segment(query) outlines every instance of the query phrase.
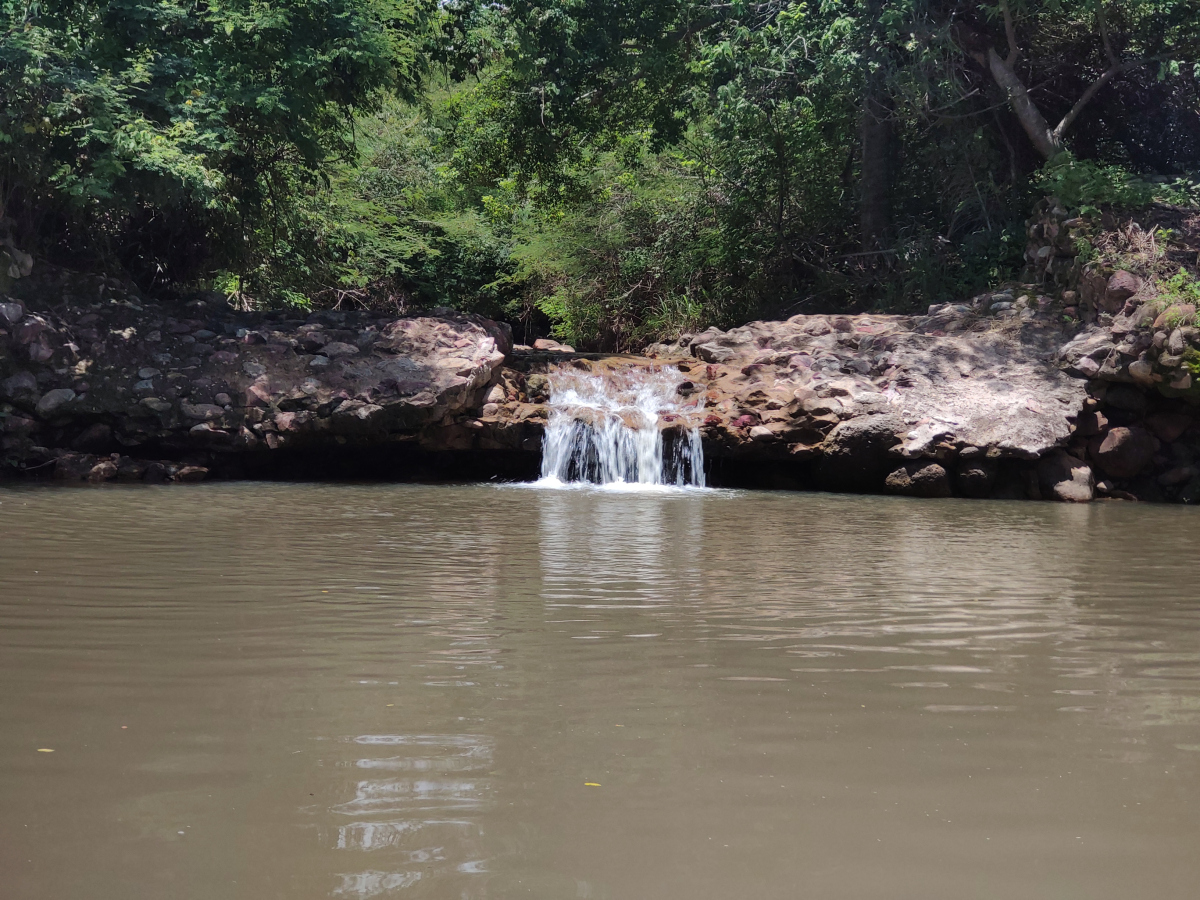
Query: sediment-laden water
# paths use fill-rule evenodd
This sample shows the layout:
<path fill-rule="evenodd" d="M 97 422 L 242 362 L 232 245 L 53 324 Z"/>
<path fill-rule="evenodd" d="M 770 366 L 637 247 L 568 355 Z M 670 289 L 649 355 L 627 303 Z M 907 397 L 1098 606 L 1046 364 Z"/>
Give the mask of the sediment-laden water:
<path fill-rule="evenodd" d="M 180 489 L 0 490 L 0 882 L 5 900 L 171 898 L 182 900 L 311 900 L 315 898 L 504 898 L 928 900 L 1051 898 L 1191 900 L 1200 881 L 1200 620 L 1194 510 L 1101 504 L 1088 507 L 702 491 L 623 492 L 490 487 L 267 485 L 249 483 Z"/>

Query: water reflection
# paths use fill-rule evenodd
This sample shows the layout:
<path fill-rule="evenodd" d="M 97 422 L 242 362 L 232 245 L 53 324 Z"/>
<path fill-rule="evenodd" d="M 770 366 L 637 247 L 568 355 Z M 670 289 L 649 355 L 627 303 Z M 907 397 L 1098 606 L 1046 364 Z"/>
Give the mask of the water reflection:
<path fill-rule="evenodd" d="M 612 493 L 602 490 L 546 490 L 536 492 L 537 502 L 542 596 L 548 607 L 588 609 L 616 608 L 676 601 L 694 602 L 701 599 L 706 502 L 719 492 Z"/>
<path fill-rule="evenodd" d="M 372 853 L 370 870 L 343 874 L 332 895 L 364 898 L 397 894 L 414 885 L 454 873 L 483 873 L 482 830 L 476 814 L 485 808 L 492 790 L 484 774 L 493 766 L 494 747 L 492 739 L 476 735 L 408 735 L 372 734 L 355 737 L 353 743 L 374 749 L 387 756 L 365 756 L 354 761 L 357 769 L 389 776 L 364 778 L 356 783 L 353 798 L 329 808 L 333 816 L 353 819 L 336 827 L 336 850 Z M 394 777 L 395 772 L 413 773 Z"/>

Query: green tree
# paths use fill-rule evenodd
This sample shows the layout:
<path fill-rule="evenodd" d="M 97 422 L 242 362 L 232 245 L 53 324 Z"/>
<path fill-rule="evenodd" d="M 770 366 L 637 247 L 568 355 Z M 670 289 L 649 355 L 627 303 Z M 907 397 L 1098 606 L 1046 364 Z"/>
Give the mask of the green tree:
<path fill-rule="evenodd" d="M 420 44 L 435 10 L 434 1 L 346 0 L 228 0 L 218 3 L 183 0 L 0 0 L 0 203 L 26 241 L 48 248 L 64 244 L 114 256 L 144 277 L 181 281 L 221 264 L 244 272 L 278 238 L 289 198 L 299 184 L 317 181 L 330 162 L 353 155 L 355 115 L 372 106 L 386 85 L 410 92 L 417 86 L 427 58 Z"/>

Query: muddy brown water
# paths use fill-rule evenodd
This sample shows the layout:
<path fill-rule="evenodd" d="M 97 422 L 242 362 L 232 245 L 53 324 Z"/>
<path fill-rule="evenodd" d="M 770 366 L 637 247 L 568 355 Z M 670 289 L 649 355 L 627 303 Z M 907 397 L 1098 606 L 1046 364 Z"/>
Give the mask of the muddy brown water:
<path fill-rule="evenodd" d="M 7 489 L 0 491 L 0 895 L 7 900 L 248 900 L 328 898 L 643 898 L 647 900 L 1132 898 L 1200 897 L 1200 517 L 1190 508 L 907 500 L 736 492 L 636 494 L 475 486 L 340 486 L 242 483 L 189 488 Z"/>

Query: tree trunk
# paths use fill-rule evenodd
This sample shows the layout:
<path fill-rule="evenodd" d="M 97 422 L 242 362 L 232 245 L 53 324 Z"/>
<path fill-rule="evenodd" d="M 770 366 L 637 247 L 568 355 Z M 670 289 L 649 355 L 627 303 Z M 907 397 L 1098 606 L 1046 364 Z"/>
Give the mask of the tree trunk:
<path fill-rule="evenodd" d="M 891 206 L 890 202 L 892 171 L 893 133 L 891 100 L 878 85 L 869 86 L 864 102 L 860 134 L 862 155 L 859 191 L 861 244 L 864 253 L 885 249 L 889 246 L 891 238 Z"/>
<path fill-rule="evenodd" d="M 990 71 L 995 81 L 1007 94 L 1011 108 L 1036 149 L 1046 159 L 1050 159 L 1061 150 L 1061 138 L 1052 130 L 1036 105 L 1030 97 L 1027 89 L 1010 65 L 993 49 L 989 48 L 987 60 Z"/>

